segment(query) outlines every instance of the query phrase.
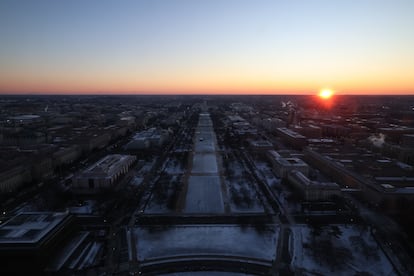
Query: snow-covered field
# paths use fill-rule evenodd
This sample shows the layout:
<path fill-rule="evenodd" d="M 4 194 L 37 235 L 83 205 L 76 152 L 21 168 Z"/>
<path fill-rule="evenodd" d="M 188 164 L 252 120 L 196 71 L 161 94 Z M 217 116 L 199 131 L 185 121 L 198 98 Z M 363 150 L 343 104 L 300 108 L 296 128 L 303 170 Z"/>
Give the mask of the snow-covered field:
<path fill-rule="evenodd" d="M 194 148 L 195 152 L 214 152 L 215 150 L 215 135 L 213 127 L 209 125 L 210 126 L 201 126 L 199 125 L 195 133 L 195 146 Z"/>
<path fill-rule="evenodd" d="M 214 129 L 211 127 L 199 127 L 196 132 L 195 135 L 196 138 L 202 138 L 206 140 L 210 140 L 213 139 L 214 135 Z"/>
<path fill-rule="evenodd" d="M 151 200 L 148 204 L 145 209 L 145 213 L 148 214 L 164 214 L 168 212 L 168 210 L 165 205 L 161 203 L 155 202 L 153 198 L 151 198 Z"/>
<path fill-rule="evenodd" d="M 224 212 L 224 209 L 220 184 L 220 180 L 218 176 L 190 176 L 188 182 L 188 188 L 186 198 L 186 205 L 184 211 L 186 213 L 220 213 Z"/>
<path fill-rule="evenodd" d="M 257 170 L 257 174 L 269 187 L 273 188 L 278 185 L 280 185 L 280 178 L 276 177 L 274 173 L 272 172 L 271 167 L 266 163 L 262 161 L 256 159 L 254 160 Z"/>
<path fill-rule="evenodd" d="M 215 134 L 208 114 L 200 114 L 199 125 L 195 134 L 195 149 L 190 177 L 188 179 L 188 185 L 185 206 L 183 212 L 188 213 L 223 213 L 224 211 L 223 197 L 221 189 L 221 182 L 218 173 L 217 157 L 215 151 Z"/>
<path fill-rule="evenodd" d="M 191 173 L 200 174 L 207 174 L 216 173 L 218 172 L 216 156 L 214 153 L 206 153 L 200 154 L 202 153 L 195 153 L 193 157 L 193 165 Z"/>
<path fill-rule="evenodd" d="M 257 258 L 269 261 L 275 259 L 279 229 L 271 228 L 259 233 L 252 227 L 242 227 L 234 225 L 222 225 L 218 226 L 210 225 L 199 225 L 195 226 L 183 225 L 168 228 L 157 226 L 142 228 L 135 228 L 134 232 L 137 242 L 136 246 L 138 259 L 143 260 L 166 257 L 189 255 L 226 255 Z"/>
<path fill-rule="evenodd" d="M 234 159 L 232 159 L 227 162 L 229 162 L 227 172 L 228 176 L 226 180 L 227 194 L 229 194 L 231 211 L 234 213 L 247 213 L 252 212 L 256 213 L 260 212 L 264 212 L 264 208 L 262 203 L 252 181 L 245 175 L 245 171 L 241 163 Z"/>
<path fill-rule="evenodd" d="M 165 172 L 169 174 L 183 174 L 184 172 L 184 170 L 181 165 L 178 161 L 177 159 L 173 159 L 168 161 L 165 167 Z"/>
<path fill-rule="evenodd" d="M 213 139 L 204 138 L 208 136 L 206 135 L 202 135 L 200 134 L 195 143 L 195 152 L 214 152 L 215 150 L 215 145 Z M 200 140 L 201 139 L 203 140 Z"/>
<path fill-rule="evenodd" d="M 209 114 L 207 113 L 203 114 L 200 114 L 198 126 L 200 127 L 201 126 L 212 126 L 212 121 Z"/>
<path fill-rule="evenodd" d="M 315 236 L 315 230 L 305 225 L 299 225 L 292 228 L 293 236 L 293 248 L 292 265 L 297 269 L 302 269 L 305 275 L 358 275 L 365 272 L 368 275 L 396 275 L 391 263 L 389 261 L 368 230 L 355 225 L 346 225 L 326 226 L 316 231 L 320 234 Z"/>
<path fill-rule="evenodd" d="M 175 203 L 177 196 L 177 189 L 181 184 L 181 179 L 182 175 L 174 175 L 167 181 L 164 179 L 163 183 L 159 183 L 155 184 L 160 186 L 154 190 L 148 203 L 145 208 L 145 214 L 156 214 L 169 213 L 173 211 L 175 207 Z"/>
<path fill-rule="evenodd" d="M 264 212 L 263 204 L 261 203 L 255 190 L 249 185 L 240 178 L 240 181 L 234 181 L 231 183 L 227 181 L 227 192 L 230 197 L 230 205 L 232 213 L 251 213 L 251 212 L 255 213 Z"/>

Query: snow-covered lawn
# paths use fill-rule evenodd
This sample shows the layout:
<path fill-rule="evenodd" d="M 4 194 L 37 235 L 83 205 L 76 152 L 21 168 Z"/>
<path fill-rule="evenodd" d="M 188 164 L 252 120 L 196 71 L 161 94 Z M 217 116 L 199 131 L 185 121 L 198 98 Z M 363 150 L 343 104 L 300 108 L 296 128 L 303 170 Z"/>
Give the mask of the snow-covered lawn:
<path fill-rule="evenodd" d="M 230 198 L 230 205 L 232 213 L 247 213 L 251 212 L 255 213 L 264 212 L 263 205 L 258 197 L 257 192 L 248 185 L 241 180 L 240 182 L 234 182 L 230 184 L 227 184 L 227 188 L 228 194 Z"/>
<path fill-rule="evenodd" d="M 186 204 L 184 212 L 189 213 L 220 213 L 224 212 L 224 209 L 220 184 L 220 180 L 218 176 L 190 176 L 188 182 L 188 188 L 186 198 Z"/>
<path fill-rule="evenodd" d="M 165 172 L 169 174 L 180 174 L 184 173 L 184 170 L 181 165 L 177 159 L 172 159 L 168 161 L 165 167 Z"/>
<path fill-rule="evenodd" d="M 175 176 L 170 176 L 159 179 L 155 186 L 149 202 L 145 209 L 145 213 L 150 214 L 170 213 L 174 210 L 176 201 L 177 200 L 178 190 L 181 185 L 181 179 L 182 175 L 173 175 Z"/>
<path fill-rule="evenodd" d="M 145 213 L 148 214 L 164 214 L 168 212 L 169 211 L 165 205 L 166 204 L 159 203 L 153 200 L 155 199 L 151 198 L 151 200 L 148 204 L 145 209 Z"/>
<path fill-rule="evenodd" d="M 242 164 L 236 160 L 233 159 L 228 161 L 228 165 L 226 182 L 227 192 L 230 199 L 230 203 L 231 211 L 235 213 L 264 212 L 263 204 L 260 200 L 259 196 L 254 186 L 254 182 L 246 175 L 245 170 L 242 166 Z"/>
<path fill-rule="evenodd" d="M 223 213 L 224 209 L 223 198 L 221 188 L 220 178 L 218 175 L 218 168 L 217 159 L 215 151 L 215 135 L 209 115 L 200 114 L 199 126 L 197 128 L 195 135 L 195 149 L 191 171 L 191 175 L 188 180 L 188 186 L 184 211 L 186 213 Z"/>
<path fill-rule="evenodd" d="M 318 230 L 316 230 L 304 225 L 299 225 L 292 228 L 293 236 L 293 248 L 292 265 L 297 269 L 302 270 L 310 275 L 318 274 L 325 275 L 355 275 L 358 273 L 367 272 L 367 275 L 395 275 L 394 269 L 389 261 L 368 230 L 355 225 L 337 225 L 325 226 Z"/>
<path fill-rule="evenodd" d="M 182 225 L 170 227 L 157 226 L 142 228 L 135 228 L 134 232 L 137 242 L 137 255 L 139 260 L 185 255 L 226 255 L 257 258 L 270 261 L 275 259 L 278 233 L 279 229 L 272 226 L 259 233 L 252 227 L 241 227 L 237 225 L 222 225 L 218 226 L 210 225 L 198 225 L 196 226 Z"/>
<path fill-rule="evenodd" d="M 195 134 L 195 152 L 214 152 L 215 150 L 215 133 L 213 128 L 212 125 L 208 124 L 203 124 L 198 126 L 196 131 Z"/>
<path fill-rule="evenodd" d="M 257 170 L 257 174 L 269 187 L 273 188 L 279 185 L 280 185 L 280 178 L 276 177 L 271 168 L 266 162 L 260 161 L 256 159 L 254 160 Z"/>
<path fill-rule="evenodd" d="M 209 153 L 199 154 L 195 153 L 193 157 L 193 162 L 192 173 L 208 174 L 209 173 L 216 173 L 218 172 L 216 155 L 213 153 Z"/>
<path fill-rule="evenodd" d="M 197 139 L 195 143 L 195 152 L 214 152 L 215 150 L 215 145 L 213 139 L 207 139 L 203 137 L 199 136 L 201 137 Z M 199 140 L 202 139 L 204 140 Z"/>

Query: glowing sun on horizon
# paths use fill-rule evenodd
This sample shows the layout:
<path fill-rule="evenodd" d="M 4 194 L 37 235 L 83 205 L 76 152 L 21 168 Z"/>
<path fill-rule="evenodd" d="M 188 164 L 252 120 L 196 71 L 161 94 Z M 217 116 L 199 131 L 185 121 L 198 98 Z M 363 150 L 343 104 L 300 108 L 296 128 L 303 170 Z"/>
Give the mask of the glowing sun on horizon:
<path fill-rule="evenodd" d="M 330 99 L 333 95 L 334 94 L 333 90 L 329 89 L 323 89 L 319 92 L 318 96 L 322 99 Z"/>

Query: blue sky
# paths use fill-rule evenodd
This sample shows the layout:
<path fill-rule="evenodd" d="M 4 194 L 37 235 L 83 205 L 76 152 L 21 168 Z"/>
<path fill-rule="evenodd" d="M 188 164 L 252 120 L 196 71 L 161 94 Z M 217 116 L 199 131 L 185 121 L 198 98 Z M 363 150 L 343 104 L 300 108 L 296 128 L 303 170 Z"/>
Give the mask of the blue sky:
<path fill-rule="evenodd" d="M 96 91 L 130 93 L 136 92 L 161 93 L 195 93 L 199 92 L 225 93 L 250 92 L 277 93 L 311 93 L 323 87 L 330 87 L 343 93 L 393 93 L 414 93 L 414 1 L 357 0 L 317 1 L 310 0 L 270 1 L 191 0 L 106 1 L 78 0 L 64 1 L 2 0 L 0 6 L 0 90 L 4 93 L 34 92 L 92 92 Z"/>

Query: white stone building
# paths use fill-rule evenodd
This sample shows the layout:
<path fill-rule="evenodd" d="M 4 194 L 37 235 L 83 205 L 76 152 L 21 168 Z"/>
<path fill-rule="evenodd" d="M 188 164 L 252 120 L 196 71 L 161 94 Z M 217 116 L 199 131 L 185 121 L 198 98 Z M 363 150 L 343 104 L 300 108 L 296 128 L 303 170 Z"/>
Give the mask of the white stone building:
<path fill-rule="evenodd" d="M 333 182 L 326 182 L 312 181 L 306 176 L 302 172 L 294 170 L 288 173 L 288 180 L 296 189 L 300 190 L 305 200 L 309 201 L 326 200 L 332 199 L 333 196 L 338 196 L 342 193 L 338 184 Z"/>
<path fill-rule="evenodd" d="M 269 159 L 272 164 L 273 170 L 280 178 L 284 178 L 287 177 L 288 173 L 293 170 L 301 171 L 304 175 L 308 175 L 309 171 L 309 167 L 305 162 L 298 158 L 292 157 L 283 157 L 275 151 L 271 150 L 273 151 L 268 151 L 268 155 L 267 153 Z"/>
<path fill-rule="evenodd" d="M 94 193 L 104 189 L 112 188 L 120 177 L 128 172 L 131 165 L 135 162 L 136 158 L 137 157 L 129 155 L 111 154 L 113 155 L 108 155 L 97 162 L 96 163 L 79 174 L 75 175 L 73 178 L 73 191 L 81 193 Z"/>

